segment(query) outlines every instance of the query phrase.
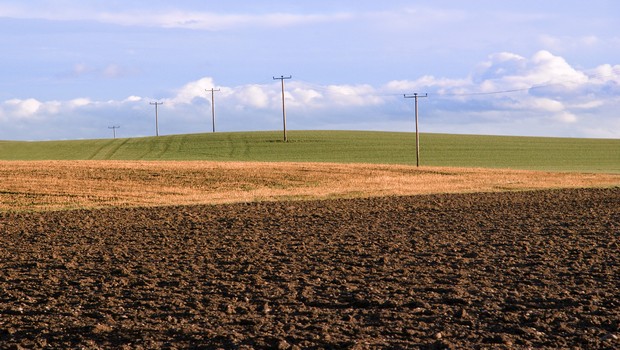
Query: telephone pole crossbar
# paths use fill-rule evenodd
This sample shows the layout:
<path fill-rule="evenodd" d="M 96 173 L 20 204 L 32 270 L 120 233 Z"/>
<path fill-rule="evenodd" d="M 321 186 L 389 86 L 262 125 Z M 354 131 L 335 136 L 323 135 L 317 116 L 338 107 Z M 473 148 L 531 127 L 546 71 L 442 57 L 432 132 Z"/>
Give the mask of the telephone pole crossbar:
<path fill-rule="evenodd" d="M 424 95 L 419 95 L 418 93 L 414 93 L 412 94 L 404 94 L 404 98 L 411 98 L 415 99 L 415 122 L 416 144 L 416 166 L 419 167 L 419 161 L 420 155 L 419 148 L 420 150 L 419 141 L 419 137 L 418 116 L 418 98 L 424 98 L 429 96 L 426 92 Z"/>
<path fill-rule="evenodd" d="M 108 129 L 112 129 L 113 131 L 114 140 L 116 137 L 116 129 L 118 129 L 121 127 L 119 126 L 110 126 L 112 127 L 108 127 Z"/>
<path fill-rule="evenodd" d="M 215 132 L 215 117 L 214 98 L 214 92 L 218 91 L 219 93 L 220 89 L 216 89 L 213 88 L 209 89 L 205 89 L 205 91 L 209 92 L 210 90 L 211 94 L 211 102 L 212 120 L 212 130 L 214 134 Z"/>
<path fill-rule="evenodd" d="M 163 102 L 150 102 L 150 105 L 154 105 L 155 107 L 155 116 L 156 132 L 156 136 L 159 136 L 158 119 L 158 106 L 163 104 Z"/>
<path fill-rule="evenodd" d="M 283 121 L 284 141 L 284 142 L 288 142 L 287 137 L 286 120 L 285 103 L 284 84 L 284 80 L 291 79 L 292 79 L 292 75 L 291 77 L 290 75 L 286 77 L 282 75 L 281 77 L 273 77 L 274 80 L 281 80 L 282 94 L 282 105 Z"/>

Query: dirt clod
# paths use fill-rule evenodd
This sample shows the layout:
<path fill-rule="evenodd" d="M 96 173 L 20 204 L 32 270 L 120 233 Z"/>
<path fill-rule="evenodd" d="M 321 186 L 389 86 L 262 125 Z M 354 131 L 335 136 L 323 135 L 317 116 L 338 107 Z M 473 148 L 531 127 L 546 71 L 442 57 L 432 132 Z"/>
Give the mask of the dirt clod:
<path fill-rule="evenodd" d="M 439 195 L 320 201 L 89 210 L 57 212 L 0 214 L 0 343 L 2 348 L 172 348 L 246 349 L 409 348 L 434 349 L 491 348 L 573 348 L 606 349 L 619 346 L 620 318 L 620 188 L 453 195 Z"/>

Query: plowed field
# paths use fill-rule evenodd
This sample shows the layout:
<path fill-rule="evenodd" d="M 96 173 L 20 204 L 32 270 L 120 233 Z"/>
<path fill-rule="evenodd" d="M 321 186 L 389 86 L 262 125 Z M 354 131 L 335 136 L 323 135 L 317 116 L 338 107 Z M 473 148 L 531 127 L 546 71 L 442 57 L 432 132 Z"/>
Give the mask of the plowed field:
<path fill-rule="evenodd" d="M 55 212 L 0 214 L 0 346 L 4 348 L 316 348 L 567 348 L 612 349 L 620 345 L 620 188 L 535 191 L 531 192 L 435 195 L 316 201 L 87 210 Z"/>

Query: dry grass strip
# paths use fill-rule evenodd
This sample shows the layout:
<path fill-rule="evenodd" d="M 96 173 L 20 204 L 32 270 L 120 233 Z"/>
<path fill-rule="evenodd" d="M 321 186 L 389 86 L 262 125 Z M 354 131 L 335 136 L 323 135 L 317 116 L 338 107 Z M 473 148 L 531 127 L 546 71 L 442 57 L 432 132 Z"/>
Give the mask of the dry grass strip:
<path fill-rule="evenodd" d="M 555 173 L 513 170 L 414 167 L 397 165 L 310 163 L 215 162 L 195 161 L 188 162 L 106 161 L 2 161 L 0 165 L 0 211 L 30 211 L 112 207 L 207 204 L 260 201 L 341 198 L 379 196 L 525 190 L 529 189 L 620 186 L 620 174 Z"/>

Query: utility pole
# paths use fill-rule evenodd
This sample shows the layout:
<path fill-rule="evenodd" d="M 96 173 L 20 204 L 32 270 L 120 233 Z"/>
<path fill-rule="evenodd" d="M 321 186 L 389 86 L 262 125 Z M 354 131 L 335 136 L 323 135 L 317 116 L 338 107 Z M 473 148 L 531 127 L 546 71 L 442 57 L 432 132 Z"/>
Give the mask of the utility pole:
<path fill-rule="evenodd" d="M 212 120 L 212 128 L 214 134 L 215 132 L 215 118 L 214 99 L 214 92 L 217 91 L 218 91 L 219 93 L 220 89 L 214 90 L 216 89 L 212 88 L 209 90 L 205 89 L 206 92 L 210 91 L 211 93 L 211 102 Z"/>
<path fill-rule="evenodd" d="M 114 140 L 116 137 L 116 129 L 118 129 L 121 127 L 119 126 L 110 126 L 112 127 L 108 127 L 108 129 L 112 129 L 113 130 Z"/>
<path fill-rule="evenodd" d="M 286 77 L 282 75 L 281 77 L 277 78 L 278 77 L 273 77 L 274 80 L 281 80 L 282 92 L 282 102 L 283 122 L 284 138 L 284 142 L 287 142 L 286 119 L 285 105 L 284 84 L 284 80 L 293 78 L 290 75 Z"/>
<path fill-rule="evenodd" d="M 158 119 L 158 106 L 163 104 L 163 102 L 150 102 L 151 105 L 155 105 L 155 116 L 156 132 L 156 136 L 159 136 Z"/>
<path fill-rule="evenodd" d="M 416 166 L 419 167 L 419 161 L 420 155 L 419 148 L 419 138 L 418 117 L 418 98 L 424 98 L 428 96 L 429 95 L 425 93 L 424 95 L 418 95 L 418 93 L 414 93 L 413 95 L 404 94 L 404 98 L 414 98 L 415 100 L 415 121 L 416 143 Z"/>

